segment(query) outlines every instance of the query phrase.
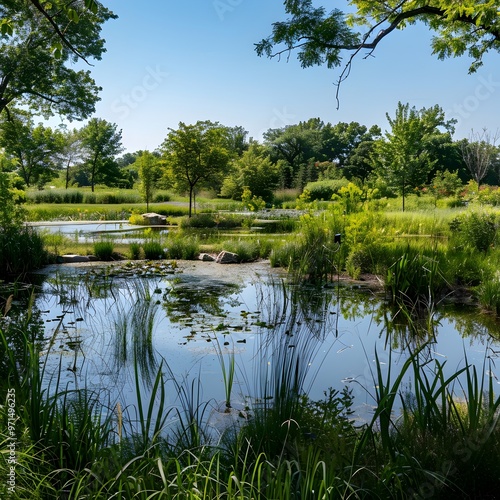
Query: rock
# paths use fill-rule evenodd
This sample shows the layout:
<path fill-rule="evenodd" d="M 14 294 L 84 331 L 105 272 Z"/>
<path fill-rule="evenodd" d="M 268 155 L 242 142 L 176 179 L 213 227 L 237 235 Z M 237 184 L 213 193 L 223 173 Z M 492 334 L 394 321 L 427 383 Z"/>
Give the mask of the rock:
<path fill-rule="evenodd" d="M 212 255 L 205 253 L 201 253 L 198 258 L 199 260 L 207 262 L 212 262 L 216 260 Z"/>
<path fill-rule="evenodd" d="M 145 222 L 145 224 L 150 225 L 166 225 L 167 221 L 167 217 L 156 213 L 144 213 L 146 214 L 142 214 L 142 216 Z"/>
<path fill-rule="evenodd" d="M 220 252 L 216 259 L 216 262 L 220 264 L 224 264 L 239 263 L 239 258 L 237 254 L 231 252 L 225 251 L 221 251 L 223 252 Z"/>
<path fill-rule="evenodd" d="M 72 254 L 65 254 L 67 255 L 63 255 L 58 258 L 58 262 L 62 263 L 81 262 L 89 262 L 90 260 L 89 256 L 84 256 Z"/>

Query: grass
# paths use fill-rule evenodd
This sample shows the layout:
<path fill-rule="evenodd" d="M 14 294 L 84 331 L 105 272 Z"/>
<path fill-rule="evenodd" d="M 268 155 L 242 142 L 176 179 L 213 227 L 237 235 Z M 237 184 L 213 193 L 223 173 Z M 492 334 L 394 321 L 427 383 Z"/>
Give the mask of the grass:
<path fill-rule="evenodd" d="M 318 299 L 314 289 L 279 284 L 267 295 L 263 295 L 259 307 L 265 314 L 266 322 L 255 358 L 257 378 L 247 381 L 247 417 L 233 419 L 221 436 L 210 427 L 211 404 L 202 398 L 201 373 L 177 377 L 163 359 L 151 364 L 154 315 L 159 306 L 147 282 L 137 280 L 129 292 L 134 298 L 132 307 L 124 305 L 116 320 L 115 340 L 120 360 L 133 363 L 135 410 L 123 401 L 111 401 L 84 385 L 77 389 L 61 386 L 61 364 L 55 372 L 49 387 L 44 385 L 47 363 L 41 348 L 46 348 L 30 334 L 32 299 L 26 305 L 26 315 L 13 315 L 8 322 L 0 321 L 0 345 L 3 375 L 0 390 L 4 400 L 8 389 L 15 388 L 17 421 L 16 428 L 18 458 L 16 498 L 245 498 L 347 498 L 405 498 L 410 494 L 423 496 L 431 490 L 433 498 L 467 494 L 485 498 L 500 486 L 500 433 L 498 425 L 500 399 L 494 392 L 491 361 L 487 358 L 479 369 L 469 364 L 465 354 L 463 366 L 449 372 L 447 364 L 429 358 L 430 343 L 408 349 L 408 358 L 398 370 L 390 360 L 385 365 L 376 352 L 372 378 L 363 383 L 368 398 L 373 397 L 374 415 L 366 424 L 355 425 L 352 420 L 353 395 L 349 389 L 327 390 L 323 399 L 311 401 L 307 395 L 311 365 L 321 345 L 321 332 L 335 328 L 325 320 L 335 321 L 324 307 L 332 298 Z M 219 350 L 226 409 L 230 409 L 237 362 L 234 355 Z M 0 442 L 8 443 L 6 405 L 0 419 Z M 0 471 L 5 477 L 9 465 L 0 457 Z M 62 318 L 51 339 L 62 325 Z M 0 493 L 7 494 L 2 483 Z M 143 388 L 150 387 L 148 397 Z"/>

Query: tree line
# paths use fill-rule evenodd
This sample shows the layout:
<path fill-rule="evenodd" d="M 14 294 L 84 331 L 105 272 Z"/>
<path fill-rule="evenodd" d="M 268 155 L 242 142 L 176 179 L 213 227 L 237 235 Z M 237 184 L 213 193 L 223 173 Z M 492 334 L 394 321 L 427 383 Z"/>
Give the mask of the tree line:
<path fill-rule="evenodd" d="M 443 111 L 438 105 L 420 109 L 399 102 L 393 116 L 387 114 L 388 127 L 384 134 L 378 125 L 368 127 L 357 122 L 330 124 L 316 118 L 279 128 L 267 129 L 261 142 L 248 138 L 248 132 L 241 126 L 226 126 L 217 122 L 199 121 L 194 124 L 179 123 L 178 129 L 169 129 L 165 141 L 154 151 L 139 151 L 122 155 L 121 132 L 116 124 L 94 117 L 81 129 L 53 129 L 40 123 L 36 125 L 28 111 L 13 110 L 0 121 L 1 170 L 17 174 L 17 188 L 36 186 L 41 189 L 54 178 L 64 176 L 65 186 L 91 186 L 92 192 L 97 184 L 123 188 L 140 187 L 147 203 L 151 201 L 156 189 L 161 188 L 188 195 L 192 204 L 201 188 L 220 196 L 240 200 L 245 192 L 270 204 L 276 189 L 296 189 L 301 191 L 309 182 L 345 178 L 361 186 L 385 185 L 386 191 L 402 195 L 427 187 L 437 175 L 447 172 L 463 182 L 471 181 L 498 184 L 500 180 L 500 152 L 497 135 L 484 130 L 471 133 L 468 139 L 453 140 L 454 120 L 447 120 Z"/>
<path fill-rule="evenodd" d="M 97 184 L 127 188 L 139 185 L 148 204 L 158 187 L 189 194 L 190 207 L 200 189 L 209 189 L 218 195 L 238 199 L 243 197 L 271 203 L 273 190 L 293 188 L 300 190 L 310 182 L 346 178 L 362 186 L 378 186 L 404 197 L 410 191 L 423 188 L 437 177 L 499 184 L 498 134 L 486 130 L 471 132 L 469 139 L 453 141 L 454 120 L 447 120 L 440 106 L 419 109 L 400 103 L 392 116 L 387 113 L 388 127 L 384 134 L 378 124 L 369 128 L 356 122 L 331 124 L 317 118 L 265 132 L 262 142 L 250 140 L 244 128 L 206 121 L 189 124 L 179 123 L 178 129 L 169 129 L 166 138 L 155 152 L 139 151 L 122 155 L 121 132 L 116 124 L 93 116 L 100 89 L 87 70 L 80 70 L 74 62 L 100 60 L 105 52 L 105 41 L 101 36 L 102 24 L 118 17 L 100 2 L 93 0 L 57 0 L 46 2 L 14 0 L 0 3 L 0 161 L 1 171 L 15 174 L 14 183 L 19 187 L 44 186 L 64 171 L 65 186 L 90 186 L 93 191 Z M 273 24 L 273 34 L 256 46 L 258 53 L 272 56 L 295 49 L 304 67 L 319 64 L 338 66 L 345 51 L 355 56 L 362 49 L 372 50 L 394 29 L 419 20 L 437 32 L 432 48 L 439 57 L 456 56 L 474 48 L 473 70 L 480 65 L 482 55 L 491 49 L 498 50 L 498 1 L 480 5 L 473 2 L 424 1 L 382 2 L 352 2 L 358 11 L 347 15 L 337 9 L 329 13 L 322 7 L 314 7 L 309 0 L 283 2 L 289 20 Z M 35 116 L 51 117 L 55 113 L 73 120 L 90 119 L 83 128 L 70 130 L 35 124 Z M 370 26 L 364 36 L 356 32 L 352 26 Z"/>

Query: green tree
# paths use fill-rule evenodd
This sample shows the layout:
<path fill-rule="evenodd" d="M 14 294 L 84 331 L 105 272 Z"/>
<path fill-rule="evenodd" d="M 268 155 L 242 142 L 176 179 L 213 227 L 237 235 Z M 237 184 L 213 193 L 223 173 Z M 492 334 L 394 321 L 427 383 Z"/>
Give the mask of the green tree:
<path fill-rule="evenodd" d="M 11 104 L 27 106 L 39 113 L 49 116 L 55 113 L 67 116 L 70 120 L 89 117 L 94 111 L 100 89 L 91 77 L 89 70 L 78 70 L 74 63 L 81 59 L 87 61 L 100 59 L 105 51 L 104 42 L 100 35 L 102 25 L 106 20 L 117 17 L 98 2 L 61 0 L 50 2 L 13 0 L 3 3 L 0 7 L 2 42 L 0 49 L 0 113 Z M 62 38 L 55 31 L 56 27 Z"/>
<path fill-rule="evenodd" d="M 439 59 L 461 56 L 466 53 L 473 59 L 468 72 L 474 72 L 481 66 L 483 56 L 490 50 L 500 51 L 500 20 L 498 13 L 500 6 L 500 0 L 481 2 L 473 0 L 387 0 L 383 1 L 355 0 L 350 1 L 351 11 L 348 15 L 337 8 L 327 13 L 325 7 L 316 7 L 311 0 L 284 0 L 285 12 L 290 16 L 287 20 L 274 23 L 271 35 L 256 44 L 257 54 L 273 57 L 296 50 L 299 61 L 303 67 L 325 64 L 329 67 L 337 67 L 343 64 L 343 57 L 346 52 L 349 56 L 338 81 L 339 85 L 348 74 L 354 57 L 364 51 L 371 55 L 380 42 L 396 29 L 403 29 L 417 22 L 421 22 L 435 33 L 431 43 L 433 52 Z"/>
<path fill-rule="evenodd" d="M 385 133 L 385 140 L 380 140 L 376 142 L 373 158 L 378 175 L 382 177 L 402 195 L 403 211 L 405 207 L 405 199 L 408 189 L 419 187 L 427 182 L 429 173 L 436 161 L 431 154 L 429 148 L 435 137 L 441 134 L 450 134 L 453 130 L 454 120 L 445 121 L 444 111 L 438 106 L 419 110 L 406 104 L 399 102 L 394 119 L 386 115 L 392 131 Z M 441 132 L 439 127 L 445 128 L 446 132 Z"/>
<path fill-rule="evenodd" d="M 355 122 L 345 123 L 347 122 L 340 122 L 332 126 L 329 123 L 325 130 L 323 141 L 323 151 L 326 156 L 337 164 L 339 168 L 343 169 L 348 162 L 350 158 L 354 153 L 358 145 L 365 141 L 372 141 L 380 137 L 382 133 L 379 126 L 374 126 L 369 129 L 365 126 Z"/>
<path fill-rule="evenodd" d="M 12 157 L 17 165 L 16 171 L 28 187 L 35 184 L 42 185 L 56 176 L 59 165 L 59 160 L 58 156 L 64 148 L 64 136 L 60 131 L 51 129 L 40 124 L 35 126 L 31 115 L 25 111 L 13 110 L 10 114 L 10 120 L 4 119 L 1 124 L 0 137 L 0 147 L 4 148 L 6 154 Z"/>
<path fill-rule="evenodd" d="M 95 184 L 100 182 L 109 185 L 118 179 L 121 174 L 116 161 L 116 156 L 124 150 L 121 143 L 122 135 L 121 130 L 117 130 L 117 125 L 98 118 L 92 118 L 85 127 L 80 130 L 81 140 L 83 151 L 83 165 L 88 177 L 92 192 L 94 191 Z"/>
<path fill-rule="evenodd" d="M 140 190 L 147 206 L 147 211 L 149 211 L 149 203 L 152 201 L 156 187 L 160 174 L 158 164 L 158 158 L 153 154 L 148 151 L 145 151 L 137 157 L 136 163 L 140 181 Z"/>
<path fill-rule="evenodd" d="M 241 157 L 234 162 L 234 172 L 225 178 L 221 190 L 221 195 L 227 197 L 234 199 L 241 199 L 245 186 L 249 189 L 253 195 L 261 198 L 267 202 L 271 202 L 273 198 L 273 192 L 278 187 L 279 181 L 279 165 L 273 164 L 267 155 L 264 147 L 254 142 L 250 145 L 248 150 L 243 153 Z"/>
<path fill-rule="evenodd" d="M 277 129 L 270 129 L 264 133 L 264 143 L 270 152 L 271 160 L 275 163 L 280 160 L 284 160 L 283 167 L 281 171 L 282 185 L 285 188 L 300 187 L 309 180 L 308 175 L 300 171 L 314 164 L 314 160 L 326 160 L 327 158 L 322 155 L 321 149 L 323 142 L 323 130 L 325 125 L 320 119 L 311 119 L 307 121 Z"/>
<path fill-rule="evenodd" d="M 65 130 L 63 133 L 64 138 L 62 148 L 58 155 L 58 160 L 60 164 L 60 168 L 65 170 L 65 188 L 68 189 L 71 178 L 71 169 L 77 166 L 81 161 L 83 152 L 80 134 L 78 130 L 74 129 L 72 130 Z"/>
<path fill-rule="evenodd" d="M 179 192 L 189 191 L 189 215 L 191 218 L 195 197 L 195 188 L 204 182 L 208 182 L 220 177 L 227 172 L 229 166 L 230 154 L 228 150 L 227 127 L 208 121 L 199 121 L 192 125 L 186 125 L 180 121 L 178 130 L 171 129 L 161 147 L 167 171 L 166 174 L 170 185 Z"/>

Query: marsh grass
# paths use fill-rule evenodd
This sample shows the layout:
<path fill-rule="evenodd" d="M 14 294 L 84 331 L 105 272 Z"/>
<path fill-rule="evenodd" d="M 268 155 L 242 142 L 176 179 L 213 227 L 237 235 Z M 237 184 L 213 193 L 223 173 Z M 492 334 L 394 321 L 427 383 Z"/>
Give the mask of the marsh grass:
<path fill-rule="evenodd" d="M 114 245 L 113 241 L 109 240 L 103 240 L 94 242 L 93 246 L 93 250 L 94 254 L 99 260 L 103 260 L 107 261 L 112 260 L 113 257 Z"/>

